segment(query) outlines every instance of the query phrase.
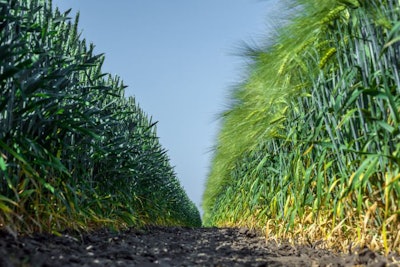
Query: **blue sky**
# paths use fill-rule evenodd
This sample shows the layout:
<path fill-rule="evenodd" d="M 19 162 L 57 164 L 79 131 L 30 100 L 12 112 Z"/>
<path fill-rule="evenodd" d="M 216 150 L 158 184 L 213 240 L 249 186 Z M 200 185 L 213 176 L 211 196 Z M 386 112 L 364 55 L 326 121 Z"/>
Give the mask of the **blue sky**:
<path fill-rule="evenodd" d="M 269 34 L 269 22 L 281 14 L 279 0 L 123 0 L 116 1 L 82 0 L 53 0 L 53 5 L 64 11 L 72 7 L 73 12 L 80 11 L 79 29 L 82 33 L 82 37 L 95 44 L 97 53 L 105 53 L 106 57 L 103 71 L 120 76 L 127 86 L 126 96 L 134 96 L 142 109 L 157 122 L 157 131 L 161 143 L 168 152 L 171 162 L 182 185 L 193 202 L 200 208 L 205 183 L 212 157 L 211 149 L 217 138 L 219 123 L 216 118 L 226 107 L 230 89 L 241 80 L 245 66 L 243 58 L 238 56 L 242 42 L 258 43 Z"/>

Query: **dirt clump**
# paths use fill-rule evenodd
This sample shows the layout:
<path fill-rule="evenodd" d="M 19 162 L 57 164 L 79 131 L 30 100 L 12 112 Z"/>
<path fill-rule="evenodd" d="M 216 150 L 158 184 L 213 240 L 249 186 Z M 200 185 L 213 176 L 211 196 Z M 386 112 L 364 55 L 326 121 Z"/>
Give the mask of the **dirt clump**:
<path fill-rule="evenodd" d="M 152 227 L 144 230 L 130 229 L 119 232 L 115 232 L 105 229 L 89 233 L 81 234 L 66 232 L 60 236 L 45 234 L 36 234 L 32 236 L 16 237 L 0 230 L 0 267 L 26 266 L 148 266 L 270 266 L 399 266 L 400 258 L 396 256 L 385 257 L 367 249 L 363 249 L 354 254 L 336 254 L 332 252 L 310 246 L 295 246 L 267 241 L 255 232 L 247 229 L 221 228 Z"/>

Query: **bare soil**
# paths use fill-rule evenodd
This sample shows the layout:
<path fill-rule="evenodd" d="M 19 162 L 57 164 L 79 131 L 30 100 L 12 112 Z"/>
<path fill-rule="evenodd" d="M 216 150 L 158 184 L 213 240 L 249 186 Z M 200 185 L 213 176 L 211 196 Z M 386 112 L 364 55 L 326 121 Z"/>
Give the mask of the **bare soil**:
<path fill-rule="evenodd" d="M 337 254 L 310 246 L 295 246 L 268 241 L 249 229 L 214 228 L 152 227 L 144 230 L 131 229 L 119 232 L 115 232 L 105 229 L 89 233 L 80 234 L 67 231 L 60 236 L 45 234 L 36 234 L 31 236 L 19 237 L 14 236 L 5 231 L 0 231 L 0 267 L 27 266 L 185 266 L 326 266 L 400 266 L 400 258 L 397 254 L 385 257 L 366 249 L 360 249 L 350 254 Z"/>

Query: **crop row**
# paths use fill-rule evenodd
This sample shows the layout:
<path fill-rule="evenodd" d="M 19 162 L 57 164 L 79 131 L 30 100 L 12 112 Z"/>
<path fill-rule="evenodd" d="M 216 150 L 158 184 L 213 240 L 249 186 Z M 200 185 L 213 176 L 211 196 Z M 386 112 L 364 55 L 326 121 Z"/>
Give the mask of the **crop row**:
<path fill-rule="evenodd" d="M 256 227 L 262 229 L 268 237 L 289 239 L 296 242 L 313 243 L 322 240 L 327 247 L 345 250 L 354 245 L 367 245 L 376 250 L 398 251 L 400 246 L 400 96 L 399 62 L 400 10 L 399 2 L 394 0 L 327 0 L 321 1 L 299 0 L 288 2 L 292 8 L 286 12 L 291 18 L 267 41 L 273 45 L 247 49 L 247 57 L 251 59 L 246 80 L 233 93 L 230 108 L 222 114 L 222 128 L 219 135 L 203 201 L 204 221 L 207 225 Z"/>
<path fill-rule="evenodd" d="M 89 229 L 108 225 L 116 228 L 129 225 L 160 224 L 201 225 L 199 211 L 189 199 L 177 179 L 166 152 L 158 141 L 155 123 L 145 114 L 132 97 L 124 97 L 125 86 L 119 77 L 113 77 L 101 71 L 104 56 L 94 54 L 92 44 L 88 45 L 78 32 L 78 15 L 73 23 L 68 17 L 69 11 L 62 13 L 58 10 L 53 11 L 51 1 L 41 0 L 0 0 L 0 194 L 0 226 L 16 231 L 59 231 L 66 228 Z"/>

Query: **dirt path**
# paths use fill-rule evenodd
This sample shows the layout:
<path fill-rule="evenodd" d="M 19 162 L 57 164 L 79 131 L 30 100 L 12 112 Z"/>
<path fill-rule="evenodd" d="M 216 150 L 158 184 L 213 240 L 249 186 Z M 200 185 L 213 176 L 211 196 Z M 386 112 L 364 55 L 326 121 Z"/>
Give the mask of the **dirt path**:
<path fill-rule="evenodd" d="M 60 237 L 41 234 L 30 237 L 16 238 L 4 232 L 0 232 L 0 267 L 23 266 L 231 266 L 351 266 L 398 266 L 386 258 L 367 250 L 361 250 L 358 254 L 348 255 L 339 255 L 305 246 L 279 245 L 273 242 L 266 242 L 265 239 L 246 229 L 188 228 L 153 228 L 145 230 L 129 230 L 117 233 L 106 230 L 102 230 L 89 234 L 80 235 L 66 234 Z"/>

